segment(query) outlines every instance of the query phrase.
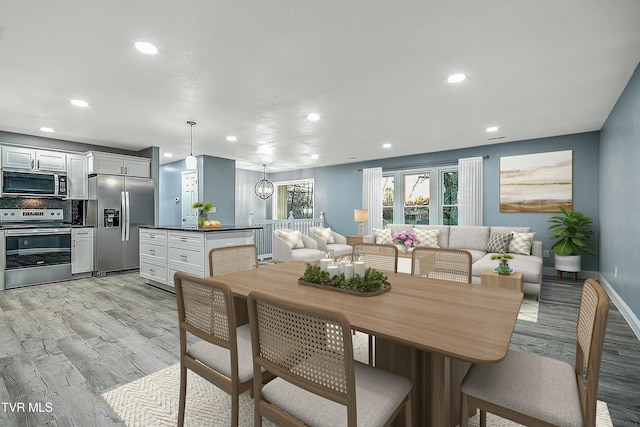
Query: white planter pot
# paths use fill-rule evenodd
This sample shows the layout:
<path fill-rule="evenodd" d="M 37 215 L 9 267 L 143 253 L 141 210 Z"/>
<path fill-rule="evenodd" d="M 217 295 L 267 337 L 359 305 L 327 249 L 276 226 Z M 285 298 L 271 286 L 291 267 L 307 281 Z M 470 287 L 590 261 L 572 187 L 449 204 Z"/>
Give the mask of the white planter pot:
<path fill-rule="evenodd" d="M 566 272 L 581 272 L 581 256 L 579 255 L 562 256 L 555 254 L 555 266 L 556 270 Z"/>

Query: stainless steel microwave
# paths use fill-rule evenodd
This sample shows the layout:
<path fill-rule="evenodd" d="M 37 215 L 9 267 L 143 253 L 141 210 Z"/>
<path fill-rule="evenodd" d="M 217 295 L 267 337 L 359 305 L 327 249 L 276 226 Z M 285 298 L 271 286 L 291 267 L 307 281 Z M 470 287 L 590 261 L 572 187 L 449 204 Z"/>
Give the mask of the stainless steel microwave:
<path fill-rule="evenodd" d="M 46 197 L 66 198 L 68 189 L 67 180 L 67 175 L 63 172 L 48 172 L 2 169 L 2 196 Z"/>

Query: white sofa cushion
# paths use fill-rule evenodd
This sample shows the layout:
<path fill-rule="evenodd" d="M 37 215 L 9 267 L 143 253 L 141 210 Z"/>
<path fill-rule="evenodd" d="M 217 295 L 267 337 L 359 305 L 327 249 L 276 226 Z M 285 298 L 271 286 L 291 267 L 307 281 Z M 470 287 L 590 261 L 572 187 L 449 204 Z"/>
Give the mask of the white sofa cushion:
<path fill-rule="evenodd" d="M 392 230 L 388 228 L 386 229 L 378 229 L 374 228 L 373 230 L 375 238 L 375 243 L 378 244 L 392 244 Z"/>
<path fill-rule="evenodd" d="M 489 239 L 490 227 L 486 226 L 450 226 L 449 241 L 449 248 L 454 249 L 467 249 L 485 252 L 488 239 Z"/>
<path fill-rule="evenodd" d="M 439 248 L 438 240 L 439 230 L 435 229 L 429 230 L 424 229 L 414 228 L 414 231 L 420 241 L 416 246 L 421 247 L 426 247 Z"/>
<path fill-rule="evenodd" d="M 415 225 L 414 227 L 415 229 L 434 230 L 439 230 L 438 239 L 438 243 L 439 247 L 444 248 L 449 248 L 449 240 L 450 226 L 446 225 Z M 509 232 L 511 231 L 506 231 Z"/>
<path fill-rule="evenodd" d="M 278 236 L 292 249 L 305 248 L 304 244 L 300 230 L 287 231 L 279 230 L 278 232 Z"/>
<path fill-rule="evenodd" d="M 325 228 L 315 227 L 311 229 L 311 231 L 314 235 L 324 240 L 324 242 L 328 244 L 332 244 L 335 243 L 333 233 L 331 229 L 332 228 Z"/>
<path fill-rule="evenodd" d="M 533 240 L 536 234 L 535 232 L 531 233 L 519 233 L 514 231 L 511 236 L 513 236 L 509 245 L 508 252 L 517 254 L 530 255 L 532 246 Z"/>

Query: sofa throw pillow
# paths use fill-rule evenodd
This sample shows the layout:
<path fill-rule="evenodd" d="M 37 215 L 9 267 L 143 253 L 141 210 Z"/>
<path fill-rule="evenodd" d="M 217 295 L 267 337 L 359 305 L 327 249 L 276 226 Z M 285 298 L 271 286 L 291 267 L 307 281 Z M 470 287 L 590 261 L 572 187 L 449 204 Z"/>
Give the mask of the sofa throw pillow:
<path fill-rule="evenodd" d="M 513 253 L 526 255 L 530 255 L 535 232 L 529 233 L 518 233 L 512 231 L 512 238 L 509 244 L 508 252 Z"/>
<path fill-rule="evenodd" d="M 292 249 L 304 248 L 304 244 L 301 232 L 297 230 L 288 232 L 286 231 L 280 231 L 279 234 L 280 238 Z"/>
<path fill-rule="evenodd" d="M 379 229 L 373 228 L 373 230 L 375 238 L 375 243 L 378 244 L 392 244 L 392 237 L 391 230 L 389 229 Z"/>
<path fill-rule="evenodd" d="M 413 230 L 418 237 L 420 241 L 416 246 L 419 247 L 426 247 L 439 248 L 438 240 L 439 232 L 441 230 L 433 229 L 418 229 L 414 228 Z"/>
<path fill-rule="evenodd" d="M 335 243 L 333 235 L 331 228 L 319 228 L 317 227 L 312 229 L 313 234 L 322 239 L 323 239 L 326 244 L 331 244 Z"/>
<path fill-rule="evenodd" d="M 499 233 L 491 233 L 489 240 L 488 239 L 486 250 L 490 253 L 505 253 L 509 250 L 509 245 L 512 239 L 512 233 L 505 234 Z"/>

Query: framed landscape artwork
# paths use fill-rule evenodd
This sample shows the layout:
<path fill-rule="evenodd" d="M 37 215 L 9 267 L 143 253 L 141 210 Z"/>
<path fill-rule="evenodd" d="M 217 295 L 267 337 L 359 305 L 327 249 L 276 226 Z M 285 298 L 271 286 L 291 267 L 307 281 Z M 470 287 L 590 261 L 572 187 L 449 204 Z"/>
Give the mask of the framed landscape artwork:
<path fill-rule="evenodd" d="M 500 159 L 500 212 L 559 212 L 558 205 L 572 212 L 572 150 L 561 151 L 502 157 Z"/>

